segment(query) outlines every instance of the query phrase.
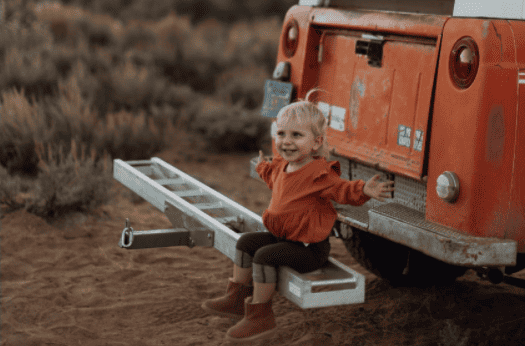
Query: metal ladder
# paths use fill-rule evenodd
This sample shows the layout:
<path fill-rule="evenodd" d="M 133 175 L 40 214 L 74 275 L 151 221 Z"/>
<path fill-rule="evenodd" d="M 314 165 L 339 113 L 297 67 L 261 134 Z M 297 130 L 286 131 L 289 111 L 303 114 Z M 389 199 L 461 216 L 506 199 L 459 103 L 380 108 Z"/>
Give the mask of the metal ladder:
<path fill-rule="evenodd" d="M 260 216 L 158 158 L 154 157 L 149 160 L 131 161 L 114 160 L 114 178 L 166 214 L 174 227 L 178 228 L 164 230 L 136 231 L 131 228 L 127 219 L 118 246 L 127 249 L 137 249 L 186 245 L 190 247 L 197 246 L 214 247 L 233 261 L 235 254 L 235 244 L 243 232 L 267 232 Z M 365 277 L 359 273 L 330 257 L 327 263 L 317 271 L 301 274 L 288 267 L 279 267 L 278 274 L 279 281 L 277 287 L 279 293 L 303 309 L 360 303 L 364 302 Z"/>

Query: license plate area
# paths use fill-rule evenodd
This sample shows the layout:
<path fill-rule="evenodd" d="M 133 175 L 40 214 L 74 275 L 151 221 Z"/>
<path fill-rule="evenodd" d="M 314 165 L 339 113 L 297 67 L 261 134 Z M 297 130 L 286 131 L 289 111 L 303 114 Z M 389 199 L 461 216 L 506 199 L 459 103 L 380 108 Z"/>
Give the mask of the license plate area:
<path fill-rule="evenodd" d="M 293 84 L 291 83 L 272 80 L 267 80 L 265 84 L 264 91 L 265 91 L 263 105 L 262 109 L 261 114 L 266 117 L 276 118 L 279 111 L 284 107 L 290 104 L 292 96 L 293 88 Z"/>

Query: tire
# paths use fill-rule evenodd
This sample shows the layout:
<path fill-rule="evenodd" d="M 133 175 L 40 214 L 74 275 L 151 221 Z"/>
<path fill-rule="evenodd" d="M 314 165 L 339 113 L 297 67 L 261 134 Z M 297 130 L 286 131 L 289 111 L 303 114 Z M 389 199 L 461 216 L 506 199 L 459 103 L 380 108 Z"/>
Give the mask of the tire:
<path fill-rule="evenodd" d="M 462 276 L 468 268 L 451 265 L 435 259 L 422 253 L 373 234 L 352 227 L 352 236 L 344 241 L 345 246 L 347 250 L 357 262 L 369 271 L 379 277 L 388 280 L 393 286 L 427 286 L 449 284 L 454 281 L 457 277 Z"/>

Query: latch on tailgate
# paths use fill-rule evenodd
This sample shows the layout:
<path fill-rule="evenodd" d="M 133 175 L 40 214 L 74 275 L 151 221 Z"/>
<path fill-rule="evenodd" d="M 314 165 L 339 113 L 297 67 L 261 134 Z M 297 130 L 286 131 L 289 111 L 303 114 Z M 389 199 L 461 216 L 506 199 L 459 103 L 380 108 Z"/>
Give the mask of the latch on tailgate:
<path fill-rule="evenodd" d="M 369 58 L 368 62 L 369 66 L 376 67 L 382 67 L 383 47 L 385 42 L 382 36 L 365 35 L 365 34 L 361 36 L 365 39 L 371 39 L 369 40 L 357 40 L 356 45 L 355 52 L 356 54 L 365 55 Z"/>

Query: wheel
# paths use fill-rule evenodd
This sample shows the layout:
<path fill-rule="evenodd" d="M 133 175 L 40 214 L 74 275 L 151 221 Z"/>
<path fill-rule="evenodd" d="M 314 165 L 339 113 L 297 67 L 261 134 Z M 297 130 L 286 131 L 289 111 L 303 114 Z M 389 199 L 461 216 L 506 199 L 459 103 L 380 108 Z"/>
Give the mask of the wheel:
<path fill-rule="evenodd" d="M 389 281 L 393 286 L 428 286 L 440 284 L 447 284 L 453 282 L 457 277 L 462 276 L 468 268 L 451 265 L 435 259 L 417 251 L 370 233 L 351 227 L 352 235 L 343 241 L 347 250 L 354 258 L 358 263 L 374 274 Z"/>

